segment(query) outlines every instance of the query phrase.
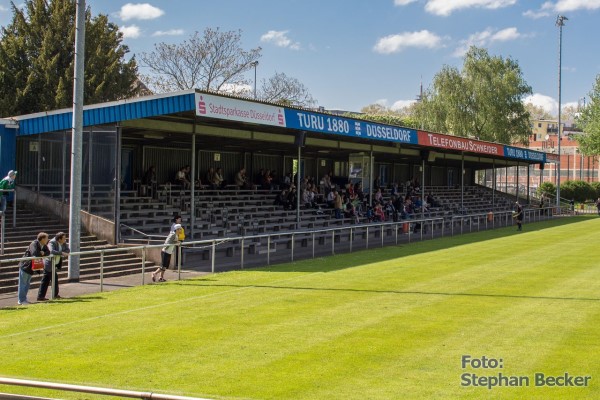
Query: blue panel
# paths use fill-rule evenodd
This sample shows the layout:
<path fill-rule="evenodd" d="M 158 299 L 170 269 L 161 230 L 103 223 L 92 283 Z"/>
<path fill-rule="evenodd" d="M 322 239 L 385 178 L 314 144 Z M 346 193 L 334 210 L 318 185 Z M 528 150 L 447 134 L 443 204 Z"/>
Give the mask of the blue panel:
<path fill-rule="evenodd" d="M 194 93 L 190 93 L 182 95 L 137 101 L 132 102 L 89 109 L 84 109 L 83 120 L 84 126 L 99 125 L 129 120 L 195 110 L 194 101 L 195 97 Z M 72 128 L 72 111 L 64 111 L 66 112 L 56 114 L 26 118 L 28 117 L 19 118 L 20 128 L 20 135 L 28 135 L 61 130 L 67 130 Z"/>
<path fill-rule="evenodd" d="M 504 156 L 508 158 L 525 160 L 528 161 L 533 161 L 542 163 L 546 163 L 546 153 L 521 148 L 517 147 L 508 146 L 504 145 Z"/>
<path fill-rule="evenodd" d="M 405 143 L 418 144 L 417 130 L 412 129 L 370 122 L 300 110 L 290 109 L 285 108 L 286 127 L 301 130 L 360 138 L 399 143 Z"/>
<path fill-rule="evenodd" d="M 0 125 L 0 180 L 6 175 L 9 170 L 14 170 L 16 165 L 15 155 L 16 153 L 16 129 L 11 129 L 7 128 L 6 129 L 4 125 Z"/>

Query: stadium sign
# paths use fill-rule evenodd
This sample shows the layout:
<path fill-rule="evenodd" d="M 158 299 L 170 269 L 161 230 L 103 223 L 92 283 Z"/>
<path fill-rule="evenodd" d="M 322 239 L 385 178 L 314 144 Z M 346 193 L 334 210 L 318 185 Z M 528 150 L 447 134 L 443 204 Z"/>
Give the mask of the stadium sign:
<path fill-rule="evenodd" d="M 518 159 L 530 161 L 534 161 L 542 163 L 546 162 L 546 153 L 535 151 L 517 147 L 508 146 L 504 146 L 504 156 L 508 158 Z"/>
<path fill-rule="evenodd" d="M 286 108 L 285 113 L 286 127 L 293 129 L 344 136 L 385 141 L 399 143 L 406 143 L 417 144 L 418 140 L 416 130 L 395 126 L 374 123 L 326 114 L 322 114 L 313 112 Z"/>
<path fill-rule="evenodd" d="M 423 146 L 441 148 L 445 149 L 477 153 L 495 155 L 500 156 L 504 154 L 504 145 L 487 142 L 465 138 L 419 131 L 418 136 L 419 139 L 418 144 Z"/>
<path fill-rule="evenodd" d="M 285 115 L 283 111 L 283 107 L 279 107 L 253 102 L 217 96 L 195 93 L 196 115 L 202 117 L 209 117 L 251 123 L 283 127 L 286 127 Z"/>

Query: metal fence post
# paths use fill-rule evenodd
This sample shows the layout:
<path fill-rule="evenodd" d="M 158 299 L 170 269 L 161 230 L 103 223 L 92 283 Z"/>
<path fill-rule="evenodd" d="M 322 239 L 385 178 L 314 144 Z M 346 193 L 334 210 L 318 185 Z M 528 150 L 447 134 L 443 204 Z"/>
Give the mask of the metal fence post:
<path fill-rule="evenodd" d="M 211 261 L 211 273 L 215 274 L 215 266 L 216 248 L 216 242 L 214 239 L 212 242 Z"/>
<path fill-rule="evenodd" d="M 366 247 L 368 250 L 369 246 L 369 228 L 367 225 L 366 230 Z"/>
<path fill-rule="evenodd" d="M 244 244 L 245 240 L 243 237 L 241 240 L 240 257 L 241 270 L 242 269 L 244 269 Z"/>
<path fill-rule="evenodd" d="M 336 254 L 335 253 L 335 230 L 332 230 L 332 255 Z"/>
<path fill-rule="evenodd" d="M 292 233 L 291 240 L 291 260 L 293 263 L 294 259 L 294 253 L 295 241 L 295 237 L 294 233 Z"/>
<path fill-rule="evenodd" d="M 106 250 L 101 250 L 100 257 L 100 292 L 103 292 L 103 288 L 104 270 L 104 251 Z"/>
<path fill-rule="evenodd" d="M 354 228 L 350 227 L 350 236 L 349 241 L 350 249 L 350 253 L 352 252 L 353 246 L 353 229 Z"/>
<path fill-rule="evenodd" d="M 178 280 L 181 280 L 181 270 L 182 256 L 183 254 L 182 249 L 183 251 L 181 244 L 178 244 L 177 246 L 178 256 L 177 258 Z"/>
<path fill-rule="evenodd" d="M 146 255 L 146 249 L 145 245 L 142 249 L 142 285 L 146 284 L 145 283 L 145 273 Z"/>
<path fill-rule="evenodd" d="M 270 265 L 270 261 L 271 243 L 271 235 L 268 235 L 267 240 L 267 265 Z"/>

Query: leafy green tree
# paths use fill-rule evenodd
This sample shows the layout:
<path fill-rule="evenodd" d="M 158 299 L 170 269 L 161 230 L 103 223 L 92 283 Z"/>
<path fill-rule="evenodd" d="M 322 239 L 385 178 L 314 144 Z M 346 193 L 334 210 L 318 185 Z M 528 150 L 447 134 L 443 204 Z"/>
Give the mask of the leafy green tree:
<path fill-rule="evenodd" d="M 11 23 L 2 28 L 0 42 L 0 115 L 8 116 L 49 110 L 71 106 L 73 89 L 75 23 L 76 5 L 72 0 L 26 0 L 23 7 L 18 7 L 11 1 L 11 6 L 13 15 Z M 109 22 L 107 16 L 101 15 L 92 18 L 89 7 L 86 12 L 84 102 L 88 104 L 120 99 L 134 96 L 138 90 L 134 85 L 137 79 L 137 65 L 134 58 L 125 62 L 124 57 L 129 51 L 127 46 L 121 44 L 123 38 L 116 25 Z"/>
<path fill-rule="evenodd" d="M 590 184 L 595 192 L 594 198 L 596 198 L 596 199 L 600 197 L 600 182 L 591 182 Z"/>
<path fill-rule="evenodd" d="M 565 182 L 561 184 L 561 197 L 568 199 L 573 199 L 578 202 L 584 202 L 587 200 L 594 200 L 596 196 L 596 193 L 594 189 L 588 182 L 577 180 L 571 180 Z"/>
<path fill-rule="evenodd" d="M 555 198 L 556 194 L 556 186 L 551 182 L 543 182 L 537 189 L 537 193 L 539 196 L 543 195 L 549 198 Z"/>
<path fill-rule="evenodd" d="M 490 56 L 486 50 L 472 46 L 466 54 L 462 71 L 450 66 L 444 66 L 440 72 L 436 74 L 431 88 L 425 91 L 422 101 L 415 106 L 415 115 L 424 129 L 468 137 L 476 137 L 480 139 L 508 144 L 513 143 L 527 143 L 530 132 L 530 116 L 521 100 L 532 92 L 531 88 L 525 81 L 518 63 L 511 59 Z"/>
<path fill-rule="evenodd" d="M 595 84 L 590 94 L 590 102 L 582 111 L 577 121 L 579 126 L 582 128 L 584 133 L 578 137 L 581 152 L 586 155 L 600 155 L 600 73 L 596 78 Z"/>

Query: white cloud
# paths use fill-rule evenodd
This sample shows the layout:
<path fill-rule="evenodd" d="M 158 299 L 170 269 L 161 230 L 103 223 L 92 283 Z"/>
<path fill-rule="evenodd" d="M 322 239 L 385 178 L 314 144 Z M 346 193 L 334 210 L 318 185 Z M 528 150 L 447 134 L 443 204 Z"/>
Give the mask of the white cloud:
<path fill-rule="evenodd" d="M 300 42 L 294 42 L 289 38 L 287 36 L 288 30 L 282 31 L 277 31 L 271 30 L 261 36 L 260 41 L 263 42 L 272 43 L 279 47 L 289 48 L 293 50 L 300 50 Z"/>
<path fill-rule="evenodd" d="M 415 103 L 416 103 L 416 100 L 399 100 L 393 103 L 393 104 L 390 108 L 395 111 L 403 109 L 410 106 Z"/>
<path fill-rule="evenodd" d="M 523 13 L 523 16 L 534 19 L 537 19 L 547 17 L 552 15 L 552 13 L 545 11 L 538 11 L 528 10 Z"/>
<path fill-rule="evenodd" d="M 124 26 L 119 28 L 119 31 L 123 32 L 122 33 L 124 38 L 129 38 L 133 39 L 138 38 L 141 36 L 141 31 L 139 27 L 135 25 L 130 25 L 132 26 Z"/>
<path fill-rule="evenodd" d="M 134 4 L 132 3 L 127 3 L 121 7 L 121 9 L 118 15 L 124 21 L 133 19 L 146 20 L 154 19 L 158 18 L 164 14 L 164 11 L 147 3 Z"/>
<path fill-rule="evenodd" d="M 0 12 L 3 12 L 8 11 L 8 8 L 3 5 L 0 5 Z"/>
<path fill-rule="evenodd" d="M 554 16 L 557 13 L 570 12 L 580 10 L 595 10 L 600 9 L 600 0 L 560 0 L 555 3 L 550 1 L 545 1 L 538 11 L 530 10 L 523 13 L 524 16 L 536 19 L 538 18 Z"/>
<path fill-rule="evenodd" d="M 164 31 L 157 31 L 152 34 L 153 37 L 160 36 L 176 36 L 185 34 L 183 29 L 170 29 L 172 30 Z"/>
<path fill-rule="evenodd" d="M 462 57 L 468 50 L 470 46 L 485 47 L 495 42 L 501 42 L 519 39 L 526 36 L 518 32 L 517 28 L 513 27 L 509 27 L 495 32 L 492 28 L 488 28 L 484 31 L 475 33 L 469 36 L 466 40 L 462 40 L 460 46 L 454 51 L 453 55 L 456 57 Z"/>
<path fill-rule="evenodd" d="M 534 93 L 534 94 L 526 97 L 523 101 L 524 104 L 530 103 L 536 106 L 542 107 L 544 110 L 552 115 L 557 115 L 558 106 L 558 102 L 552 97 L 540 94 L 541 93 Z"/>
<path fill-rule="evenodd" d="M 417 1 L 418 0 L 394 0 L 394 4 L 397 6 L 404 6 Z"/>
<path fill-rule="evenodd" d="M 386 36 L 378 40 L 373 49 L 376 52 L 383 54 L 387 54 L 399 52 L 409 47 L 426 48 L 434 48 L 441 47 L 443 39 L 435 34 L 426 30 L 422 30 L 417 32 L 406 32 L 399 34 Z"/>
<path fill-rule="evenodd" d="M 425 9 L 428 12 L 437 15 L 444 16 L 448 16 L 453 12 L 457 10 L 469 8 L 477 8 L 496 9 L 511 6 L 515 4 L 517 0 L 428 0 Z"/>
<path fill-rule="evenodd" d="M 555 11 L 560 12 L 565 12 L 574 11 L 582 9 L 593 10 L 600 9 L 600 0 L 559 0 L 554 7 Z"/>

